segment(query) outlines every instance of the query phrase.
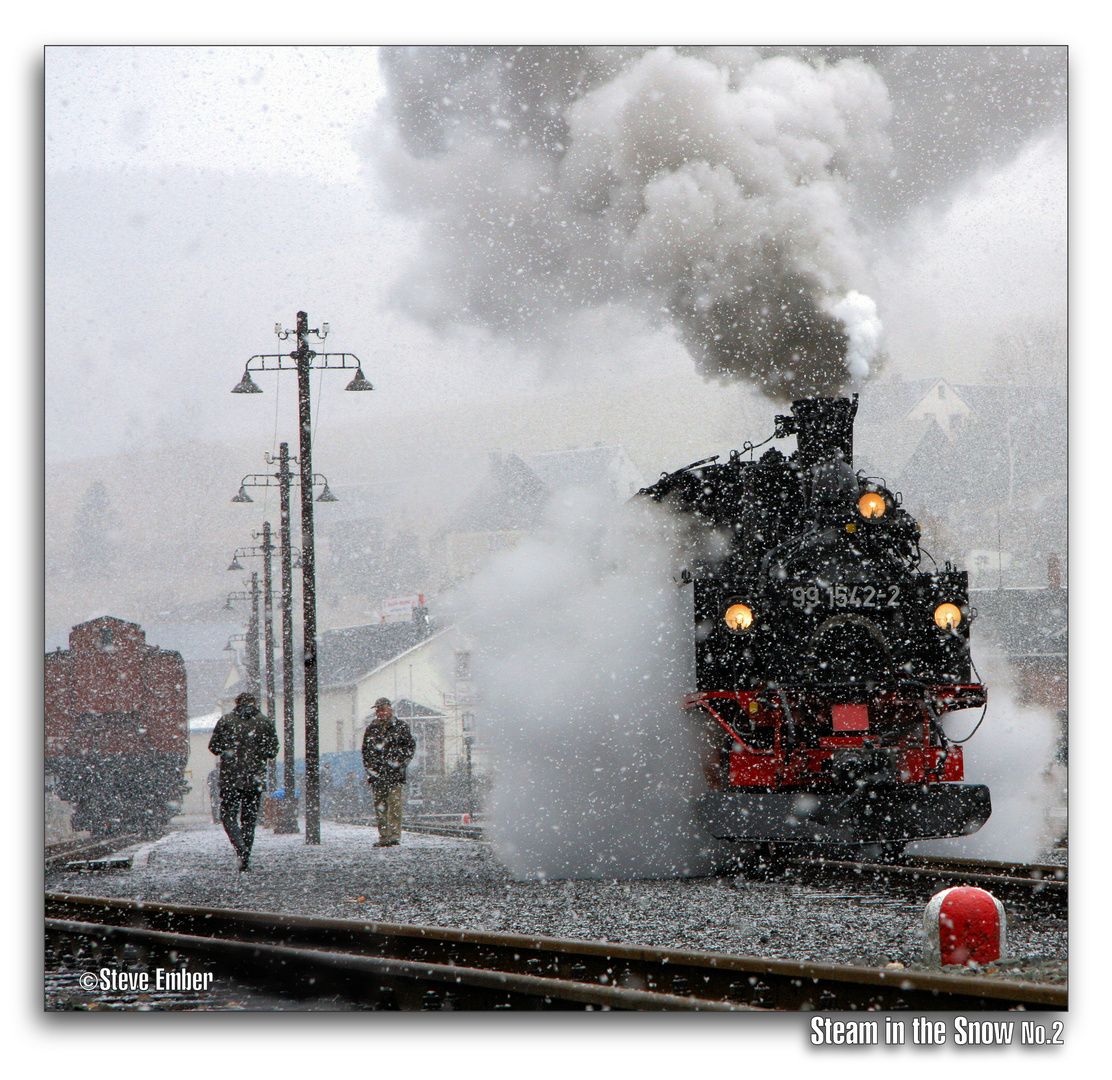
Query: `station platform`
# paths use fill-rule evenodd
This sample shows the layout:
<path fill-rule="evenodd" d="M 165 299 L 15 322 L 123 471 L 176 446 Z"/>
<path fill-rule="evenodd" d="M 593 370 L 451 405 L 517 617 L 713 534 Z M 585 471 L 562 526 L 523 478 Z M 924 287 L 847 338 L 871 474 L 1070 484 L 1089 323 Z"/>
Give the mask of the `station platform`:
<path fill-rule="evenodd" d="M 180 904 L 251 909 L 340 918 L 369 918 L 377 921 L 430 923 L 447 914 L 437 897 L 450 891 L 454 911 L 458 906 L 461 883 L 476 894 L 475 917 L 480 920 L 478 900 L 491 892 L 501 893 L 510 879 L 491 856 L 489 846 L 471 839 L 422 834 L 403 830 L 403 840 L 397 847 L 375 848 L 377 828 L 322 822 L 320 845 L 305 844 L 303 819 L 298 834 L 280 834 L 258 827 L 249 871 L 240 873 L 234 852 L 221 825 L 204 816 L 176 817 L 169 833 L 157 840 L 125 849 L 117 854 L 131 860 L 129 867 L 79 871 L 60 869 L 46 873 L 48 890 Z"/>

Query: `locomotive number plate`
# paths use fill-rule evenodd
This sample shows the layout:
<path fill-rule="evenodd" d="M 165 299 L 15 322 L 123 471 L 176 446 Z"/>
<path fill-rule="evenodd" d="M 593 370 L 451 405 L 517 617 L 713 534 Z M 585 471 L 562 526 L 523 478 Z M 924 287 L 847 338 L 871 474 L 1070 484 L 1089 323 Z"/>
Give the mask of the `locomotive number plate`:
<path fill-rule="evenodd" d="M 792 605 L 797 608 L 810 610 L 821 605 L 830 608 L 863 608 L 870 609 L 899 607 L 900 586 L 896 585 L 876 586 L 859 584 L 849 585 L 838 583 L 828 583 L 822 585 L 800 586 L 791 589 Z"/>

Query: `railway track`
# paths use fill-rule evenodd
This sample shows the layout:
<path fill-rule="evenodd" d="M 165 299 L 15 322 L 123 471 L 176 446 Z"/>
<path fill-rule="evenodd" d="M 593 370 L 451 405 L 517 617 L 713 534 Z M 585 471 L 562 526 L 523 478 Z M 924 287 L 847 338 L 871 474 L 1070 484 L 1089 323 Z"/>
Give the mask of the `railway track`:
<path fill-rule="evenodd" d="M 414 824 L 404 824 L 403 829 L 414 832 L 429 835 L 436 835 L 479 840 L 483 838 L 483 827 L 478 825 L 464 825 L 430 824 L 418 823 Z"/>
<path fill-rule="evenodd" d="M 377 1009 L 687 1010 L 694 1011 L 928 1009 L 998 1010 L 1066 1008 L 1065 987 L 1030 982 L 792 961 L 524 935 L 464 931 L 433 927 L 158 904 L 47 892 L 45 899 L 46 935 L 56 948 L 93 954 L 102 968 L 105 954 L 128 953 L 135 969 L 135 955 L 170 956 L 179 968 L 187 956 L 212 966 L 225 979 L 295 997 L 334 996 Z"/>
<path fill-rule="evenodd" d="M 934 892 L 951 886 L 968 885 L 988 889 L 999 899 L 1036 906 L 1064 914 L 1068 907 L 1068 880 L 1066 867 L 1046 864 L 1024 864 L 1012 862 L 904 855 L 891 862 L 821 858 L 785 858 L 779 865 L 780 871 L 806 884 L 832 881 L 861 883 L 868 882 L 912 891 L 917 894 Z"/>
<path fill-rule="evenodd" d="M 121 834 L 97 839 L 85 838 L 46 845 L 44 855 L 45 869 L 67 868 L 71 864 L 76 864 L 77 868 L 87 869 L 113 855 L 124 848 L 140 842 L 142 838 L 139 834 Z"/>
<path fill-rule="evenodd" d="M 435 835 L 458 838 L 481 840 L 484 834 L 483 826 L 424 821 L 409 822 L 405 821 L 402 827 L 406 831 L 427 835 Z M 374 819 L 363 816 L 347 816 L 334 819 L 337 823 L 361 826 L 371 828 L 375 827 Z"/>
<path fill-rule="evenodd" d="M 1016 902 L 1064 914 L 1068 908 L 1068 874 L 1066 866 L 928 856 L 900 855 L 896 861 L 846 860 L 821 856 L 777 859 L 774 864 L 777 870 L 804 884 L 828 882 L 870 883 L 928 894 L 953 885 L 972 885 L 990 890 L 1002 901 Z M 411 832 L 482 840 L 483 832 L 481 826 L 469 826 L 419 823 L 405 826 Z"/>

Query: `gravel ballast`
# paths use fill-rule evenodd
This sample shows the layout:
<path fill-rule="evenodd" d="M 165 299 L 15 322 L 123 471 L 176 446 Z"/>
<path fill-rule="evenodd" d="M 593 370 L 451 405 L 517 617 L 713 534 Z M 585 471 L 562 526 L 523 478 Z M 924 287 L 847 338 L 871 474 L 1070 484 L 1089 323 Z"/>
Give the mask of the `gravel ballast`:
<path fill-rule="evenodd" d="M 896 963 L 909 967 L 921 966 L 923 903 L 907 897 L 768 881 L 710 877 L 627 881 L 597 880 L 549 881 L 512 879 L 485 842 L 405 832 L 401 846 L 375 849 L 375 829 L 323 822 L 320 846 L 305 845 L 303 835 L 278 835 L 259 829 L 250 872 L 240 873 L 223 829 L 205 819 L 177 819 L 172 834 L 132 850 L 132 869 L 94 872 L 49 871 L 45 880 L 49 890 L 151 901 L 585 939 L 810 961 L 875 966 Z M 1047 972 L 1057 982 L 1065 979 L 1067 929 L 1065 919 L 1008 909 L 1009 957 L 1024 959 L 997 974 Z"/>

